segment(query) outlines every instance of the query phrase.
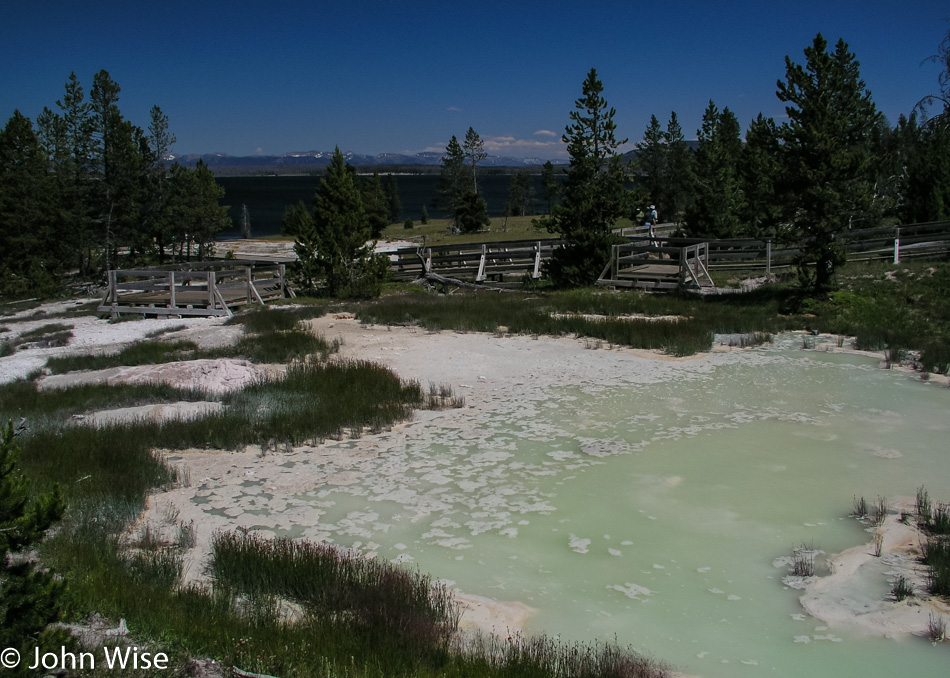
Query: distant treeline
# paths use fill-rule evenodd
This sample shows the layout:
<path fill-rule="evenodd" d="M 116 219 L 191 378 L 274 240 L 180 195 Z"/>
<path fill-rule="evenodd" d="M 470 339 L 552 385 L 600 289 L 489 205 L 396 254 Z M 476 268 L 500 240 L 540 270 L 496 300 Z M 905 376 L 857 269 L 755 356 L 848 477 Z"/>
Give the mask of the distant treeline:
<path fill-rule="evenodd" d="M 104 69 L 95 75 L 88 99 L 76 75 L 71 73 L 62 98 L 38 115 L 35 124 L 17 110 L 0 133 L 0 297 L 55 294 L 65 274 L 76 271 L 85 279 L 95 278 L 116 263 L 120 254 L 128 261 L 162 261 L 167 257 L 203 257 L 215 236 L 230 223 L 226 211 L 217 204 L 222 192 L 210 170 L 201 162 L 194 169 L 162 162 L 176 138 L 169 130 L 167 117 L 157 105 L 151 109 L 148 129 L 142 129 L 124 118 L 118 106 L 120 88 Z"/>

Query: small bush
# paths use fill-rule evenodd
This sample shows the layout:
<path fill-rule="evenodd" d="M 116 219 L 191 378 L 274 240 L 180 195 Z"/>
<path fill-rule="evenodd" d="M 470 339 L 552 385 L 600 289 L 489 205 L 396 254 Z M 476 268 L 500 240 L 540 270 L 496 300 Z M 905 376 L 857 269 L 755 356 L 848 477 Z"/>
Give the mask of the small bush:
<path fill-rule="evenodd" d="M 403 228 L 407 230 L 412 230 L 414 227 L 414 222 L 410 219 L 406 219 L 403 225 Z"/>

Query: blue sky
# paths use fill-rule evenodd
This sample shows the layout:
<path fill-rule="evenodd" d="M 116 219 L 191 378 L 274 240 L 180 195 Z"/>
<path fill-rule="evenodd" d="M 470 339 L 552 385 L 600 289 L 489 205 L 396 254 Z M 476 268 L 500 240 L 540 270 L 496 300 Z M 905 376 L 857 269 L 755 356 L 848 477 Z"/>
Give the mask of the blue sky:
<path fill-rule="evenodd" d="M 653 113 L 665 124 L 672 110 L 677 113 L 688 138 L 693 138 L 709 99 L 735 112 L 744 128 L 759 111 L 780 121 L 785 109 L 775 96 L 776 80 L 784 77 L 786 55 L 801 64 L 803 50 L 819 31 L 832 43 L 843 37 L 861 64 L 861 73 L 878 106 L 892 123 L 937 86 L 938 66 L 926 61 L 950 28 L 947 0 L 868 0 L 692 2 L 505 1 L 379 2 L 374 1 L 244 2 L 177 2 L 6 0 L 0 16 L 0 111 L 4 125 L 15 109 L 34 120 L 46 105 L 54 109 L 70 72 L 75 71 L 88 94 L 94 74 L 104 68 L 121 87 L 120 109 L 134 123 L 146 128 L 150 106 L 158 104 L 169 117 L 178 153 L 215 152 L 245 155 L 339 148 L 359 153 L 442 151 L 452 134 L 461 138 L 472 125 L 493 155 L 563 157 L 560 137 L 589 68 L 597 68 L 622 136 L 638 142 Z"/>

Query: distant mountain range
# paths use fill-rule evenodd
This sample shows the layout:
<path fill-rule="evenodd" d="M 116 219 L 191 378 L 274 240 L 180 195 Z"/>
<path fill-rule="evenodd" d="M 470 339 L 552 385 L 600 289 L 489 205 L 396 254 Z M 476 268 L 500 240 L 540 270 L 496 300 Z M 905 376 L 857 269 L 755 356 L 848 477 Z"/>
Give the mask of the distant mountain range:
<path fill-rule="evenodd" d="M 222 153 L 190 154 L 180 155 L 170 154 L 164 158 L 169 163 L 176 162 L 193 168 L 200 159 L 218 175 L 233 175 L 266 173 L 289 174 L 305 174 L 312 170 L 327 166 L 331 160 L 334 152 L 320 151 L 290 152 L 278 155 L 233 156 Z M 412 154 L 385 153 L 377 155 L 366 155 L 349 152 L 344 154 L 347 162 L 355 167 L 375 167 L 395 169 L 399 166 L 408 167 L 440 166 L 443 152 L 424 152 Z M 479 164 L 484 167 L 539 167 L 546 161 L 538 158 L 516 158 L 496 156 L 488 156 Z M 551 161 L 555 164 L 567 164 L 563 161 Z"/>

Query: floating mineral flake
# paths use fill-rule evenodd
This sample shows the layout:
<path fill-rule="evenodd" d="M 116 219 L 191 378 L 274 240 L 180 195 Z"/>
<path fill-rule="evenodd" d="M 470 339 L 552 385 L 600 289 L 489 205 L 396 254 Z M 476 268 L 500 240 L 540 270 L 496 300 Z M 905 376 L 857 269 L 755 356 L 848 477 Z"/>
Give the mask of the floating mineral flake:
<path fill-rule="evenodd" d="M 575 535 L 571 534 L 569 538 L 569 546 L 571 550 L 577 553 L 584 554 L 588 553 L 591 540 L 582 538 Z"/>
<path fill-rule="evenodd" d="M 620 592 L 630 599 L 639 600 L 643 597 L 650 596 L 654 593 L 650 589 L 636 584 L 626 583 L 625 584 L 609 586 L 606 588 Z"/>

